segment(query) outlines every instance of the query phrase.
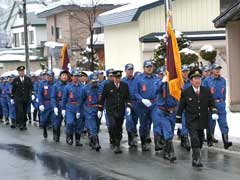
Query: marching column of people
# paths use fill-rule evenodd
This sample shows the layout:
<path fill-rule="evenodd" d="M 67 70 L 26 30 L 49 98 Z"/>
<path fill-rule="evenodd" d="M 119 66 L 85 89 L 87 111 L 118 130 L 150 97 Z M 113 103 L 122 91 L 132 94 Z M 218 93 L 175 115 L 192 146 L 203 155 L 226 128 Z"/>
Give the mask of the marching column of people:
<path fill-rule="evenodd" d="M 229 130 L 226 117 L 226 81 L 221 75 L 220 71 L 222 67 L 216 63 L 212 64 L 211 69 L 207 66 L 203 66 L 201 70 L 197 68 L 190 69 L 187 65 L 182 65 L 182 74 L 184 81 L 180 102 L 171 96 L 169 90 L 169 85 L 165 73 L 166 67 L 162 66 L 157 69 L 155 75 L 153 62 L 150 59 L 143 62 L 143 73 L 139 72 L 134 72 L 134 65 L 130 63 L 125 65 L 125 70 L 126 76 L 122 78 L 122 70 L 117 70 L 109 69 L 105 72 L 109 79 L 105 80 L 103 71 L 94 72 L 88 77 L 86 73 L 80 72 L 78 68 L 71 71 L 71 82 L 68 82 L 69 78 L 69 72 L 64 70 L 60 72 L 58 81 L 54 79 L 54 73 L 51 71 L 44 71 L 38 79 L 34 74 L 29 74 L 30 78 L 24 74 L 25 66 L 19 66 L 17 69 L 19 76 L 15 77 L 12 75 L 1 79 L 0 86 L 0 119 L 4 118 L 7 125 L 10 117 L 11 128 L 19 127 L 22 130 L 26 130 L 27 114 L 31 103 L 34 108 L 33 113 L 33 121 L 39 120 L 39 124 L 43 131 L 43 137 L 48 138 L 47 129 L 52 126 L 53 132 L 53 139 L 56 143 L 60 141 L 61 128 L 64 120 L 66 135 L 66 143 L 70 145 L 74 143 L 74 134 L 75 136 L 75 146 L 82 146 L 80 141 L 84 126 L 88 130 L 89 140 L 89 146 L 97 151 L 101 149 L 99 134 L 100 130 L 101 119 L 104 114 L 109 135 L 110 143 L 115 153 L 122 153 L 121 143 L 123 130 L 124 119 L 126 119 L 126 129 L 128 137 L 128 145 L 133 148 L 137 148 L 138 142 L 138 137 L 137 127 L 139 118 L 139 133 L 142 151 L 149 151 L 150 134 L 152 125 L 153 127 L 154 147 L 156 152 L 163 150 L 163 158 L 172 162 L 177 159 L 174 151 L 173 140 L 175 129 L 176 120 L 181 123 L 180 136 L 181 141 L 180 145 L 188 151 L 192 150 L 192 166 L 197 167 L 202 167 L 201 156 L 201 150 L 204 138 L 204 130 L 207 129 L 207 143 L 210 148 L 217 141 L 214 137 L 214 131 L 217 120 L 220 128 L 225 150 L 233 145 L 228 136 Z M 36 116 L 39 112 L 40 116 Z"/>

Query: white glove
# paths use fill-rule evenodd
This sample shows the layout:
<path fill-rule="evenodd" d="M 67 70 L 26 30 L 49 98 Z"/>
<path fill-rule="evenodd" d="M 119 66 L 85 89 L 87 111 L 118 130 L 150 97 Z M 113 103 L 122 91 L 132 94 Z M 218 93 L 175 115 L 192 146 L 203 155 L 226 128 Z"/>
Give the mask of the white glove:
<path fill-rule="evenodd" d="M 76 113 L 76 119 L 79 119 L 80 117 L 80 113 Z"/>
<path fill-rule="evenodd" d="M 31 97 L 33 101 L 35 99 L 35 95 L 33 95 Z"/>
<path fill-rule="evenodd" d="M 44 105 L 40 105 L 39 108 L 40 111 L 43 112 L 45 108 L 44 109 Z"/>
<path fill-rule="evenodd" d="M 213 115 L 212 113 L 212 119 L 214 120 L 218 120 L 219 118 L 218 114 L 214 113 Z"/>
<path fill-rule="evenodd" d="M 146 99 L 142 99 L 142 102 L 146 107 L 150 107 L 152 104 L 150 100 Z"/>
<path fill-rule="evenodd" d="M 165 75 L 162 79 L 163 84 L 164 83 L 167 82 L 167 76 Z"/>
<path fill-rule="evenodd" d="M 102 115 L 102 111 L 98 111 L 97 114 L 98 118 L 101 119 Z"/>
<path fill-rule="evenodd" d="M 37 97 L 36 100 L 37 104 L 39 101 Z"/>
<path fill-rule="evenodd" d="M 10 99 L 10 102 L 13 106 L 14 102 L 14 99 Z"/>
<path fill-rule="evenodd" d="M 62 115 L 64 118 L 66 114 L 66 110 L 62 110 Z"/>
<path fill-rule="evenodd" d="M 130 116 L 131 114 L 131 108 L 127 107 L 126 110 L 126 115 Z"/>
<path fill-rule="evenodd" d="M 57 117 L 58 115 L 58 108 L 56 107 L 54 107 L 54 113 Z"/>

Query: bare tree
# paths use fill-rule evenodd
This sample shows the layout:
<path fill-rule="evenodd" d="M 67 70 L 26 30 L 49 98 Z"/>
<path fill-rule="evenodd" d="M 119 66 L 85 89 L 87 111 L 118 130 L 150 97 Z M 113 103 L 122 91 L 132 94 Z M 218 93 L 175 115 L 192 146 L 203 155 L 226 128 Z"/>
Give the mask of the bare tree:
<path fill-rule="evenodd" d="M 70 18 L 71 19 L 78 23 L 78 27 L 76 24 L 72 23 L 71 24 L 74 24 L 71 30 L 72 32 L 79 31 L 79 35 L 83 34 L 88 36 L 90 40 L 89 41 L 88 47 L 85 47 L 86 43 L 80 43 L 79 40 L 73 40 L 77 38 L 73 37 L 71 41 L 74 42 L 74 41 L 78 41 L 77 45 L 81 52 L 80 54 L 85 57 L 85 62 L 87 59 L 89 67 L 88 68 L 92 71 L 93 71 L 98 67 L 96 67 L 98 62 L 94 47 L 95 43 L 96 45 L 97 38 L 94 39 L 94 30 L 93 26 L 95 22 L 98 15 L 99 14 L 105 11 L 106 11 L 106 7 L 103 4 L 103 0 L 89 0 L 89 4 L 81 4 L 81 1 L 77 1 L 79 2 L 78 4 L 76 1 L 72 0 L 72 6 L 66 9 Z"/>

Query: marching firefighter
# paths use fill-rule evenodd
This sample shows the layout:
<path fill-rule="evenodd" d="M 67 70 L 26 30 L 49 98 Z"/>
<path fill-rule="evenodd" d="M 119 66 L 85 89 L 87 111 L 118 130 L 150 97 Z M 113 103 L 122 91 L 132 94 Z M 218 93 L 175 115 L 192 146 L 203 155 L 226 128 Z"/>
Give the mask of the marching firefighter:
<path fill-rule="evenodd" d="M 83 107 L 83 110 L 86 122 L 88 125 L 89 130 L 90 134 L 90 146 L 97 151 L 98 151 L 102 148 L 101 147 L 99 143 L 99 135 L 98 137 L 100 123 L 100 119 L 99 119 L 97 114 L 98 110 L 98 104 L 100 97 L 102 89 L 99 85 L 98 82 L 98 77 L 96 73 L 94 73 L 89 76 L 89 78 L 90 82 L 85 86 L 83 87 L 82 91 L 80 104 L 80 108 Z"/>
<path fill-rule="evenodd" d="M 82 146 L 81 142 L 80 144 L 81 134 L 83 129 L 81 120 L 80 115 L 81 110 L 80 108 L 80 104 L 81 92 L 84 85 L 80 83 L 79 78 L 80 74 L 79 70 L 73 70 L 71 74 L 71 76 L 72 82 L 68 83 L 65 87 L 63 93 L 61 107 L 62 107 L 62 111 L 61 111 L 63 118 L 66 118 L 66 143 L 70 145 L 74 144 L 73 143 L 73 135 L 75 132 L 75 145 L 78 146 Z"/>
<path fill-rule="evenodd" d="M 60 140 L 61 126 L 63 118 L 61 113 L 62 111 L 61 105 L 63 92 L 66 85 L 67 85 L 68 75 L 68 71 L 63 71 L 65 70 L 61 71 L 59 75 L 60 79 L 60 80 L 56 82 L 53 86 L 53 88 L 51 96 L 51 104 L 53 108 L 54 112 L 53 121 L 53 139 L 55 142 L 59 142 Z"/>

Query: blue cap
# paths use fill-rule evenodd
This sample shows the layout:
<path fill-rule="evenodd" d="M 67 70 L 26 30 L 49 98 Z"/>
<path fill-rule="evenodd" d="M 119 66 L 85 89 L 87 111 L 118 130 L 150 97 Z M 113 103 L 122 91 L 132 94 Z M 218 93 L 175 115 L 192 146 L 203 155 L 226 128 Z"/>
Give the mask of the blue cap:
<path fill-rule="evenodd" d="M 206 71 L 210 71 L 210 67 L 206 65 L 204 66 L 203 67 L 202 65 L 201 70 L 205 72 Z"/>
<path fill-rule="evenodd" d="M 125 70 L 134 69 L 134 65 L 131 63 L 129 63 L 125 65 Z"/>
<path fill-rule="evenodd" d="M 211 65 L 211 69 L 213 69 L 220 68 L 221 70 L 222 66 L 216 63 L 215 63 Z"/>
<path fill-rule="evenodd" d="M 59 76 L 60 76 L 65 73 L 66 74 L 70 73 L 66 70 L 62 70 L 59 74 Z"/>
<path fill-rule="evenodd" d="M 47 75 L 54 76 L 54 72 L 50 70 L 48 70 L 48 72 L 47 70 L 45 74 Z"/>
<path fill-rule="evenodd" d="M 99 79 L 98 78 L 98 74 L 97 73 L 93 73 L 89 75 L 89 80 L 93 82 L 97 82 Z"/>
<path fill-rule="evenodd" d="M 190 70 L 188 66 L 189 65 L 183 64 L 181 68 L 183 72 L 184 71 L 189 71 Z"/>
<path fill-rule="evenodd" d="M 74 69 L 71 71 L 71 75 L 76 76 L 80 76 L 80 73 L 78 69 Z"/>
<path fill-rule="evenodd" d="M 111 69 L 106 70 L 106 75 L 108 76 L 113 74 L 111 73 L 115 70 L 111 68 Z"/>
<path fill-rule="evenodd" d="M 142 74 L 140 71 L 135 71 L 134 76 L 135 77 L 136 77 Z"/>
<path fill-rule="evenodd" d="M 157 74 L 162 73 L 164 73 L 166 69 L 166 66 L 159 66 L 161 67 L 157 68 L 156 72 Z"/>
<path fill-rule="evenodd" d="M 153 64 L 152 60 L 145 60 L 144 63 L 144 67 L 151 66 L 153 66 Z"/>

